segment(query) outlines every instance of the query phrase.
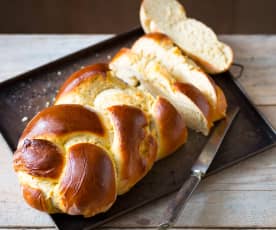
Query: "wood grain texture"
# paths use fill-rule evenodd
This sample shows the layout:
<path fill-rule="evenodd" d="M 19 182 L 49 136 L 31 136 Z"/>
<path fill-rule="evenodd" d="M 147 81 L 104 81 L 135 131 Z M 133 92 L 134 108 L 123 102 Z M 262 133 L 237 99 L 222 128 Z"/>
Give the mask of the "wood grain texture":
<path fill-rule="evenodd" d="M 248 94 L 255 104 L 260 105 L 276 105 L 276 61 L 276 36 L 254 35 L 249 36 L 241 35 L 236 35 L 232 37 L 230 36 L 220 36 L 221 39 L 227 43 L 233 48 L 235 56 L 235 62 L 242 64 L 245 67 L 243 75 L 240 80 L 240 81 Z"/>
<path fill-rule="evenodd" d="M 262 228 L 276 228 L 276 148 L 275 148 L 238 164 L 206 179 L 202 182 L 180 217 L 176 225 L 177 229 L 191 229 L 204 228 L 209 229 L 214 228 L 218 229 L 239 228 L 249 229 Z M 235 61 L 245 65 L 245 72 L 240 81 L 254 102 L 271 123 L 276 128 L 276 64 L 276 36 L 261 36 L 221 36 L 222 40 L 227 41 L 235 50 Z M 0 82 L 27 70 L 56 59 L 69 53 L 85 47 L 108 36 L 102 35 L 98 36 L 92 35 L 49 35 L 0 35 L 0 60 L 2 64 L 0 68 Z M 0 140 L 0 166 L 0 229 L 53 229 L 54 225 L 48 215 L 29 208 L 22 199 L 16 177 L 13 173 L 11 163 L 12 155 L 1 135 Z M 119 229 L 154 229 L 159 223 L 168 202 L 174 195 L 172 194 L 124 216 L 105 225 L 102 229 L 114 230 Z"/>
<path fill-rule="evenodd" d="M 3 63 L 0 68 L 1 69 L 0 76 L 0 82 L 19 74 L 44 64 L 55 60 L 66 55 L 84 48 L 94 44 L 100 41 L 108 38 L 113 35 L 98 35 L 93 35 L 89 36 L 85 35 L 72 35 L 68 36 L 52 35 L 0 35 L 0 62 Z"/>
<path fill-rule="evenodd" d="M 177 221 L 176 227 L 203 227 L 235 228 L 276 227 L 276 222 L 275 218 L 276 212 L 276 197 L 276 178 L 274 177 L 276 148 L 273 149 L 223 171 L 216 175 L 211 176 L 203 181 L 198 188 Z M 146 206 L 105 225 L 109 227 L 138 227 L 142 225 L 146 227 L 152 227 L 157 226 L 160 222 L 164 211 L 169 200 L 173 198 L 175 194 L 172 194 L 154 203 L 154 205 L 150 204 Z"/>
<path fill-rule="evenodd" d="M 24 201 L 22 197 L 19 185 L 15 174 L 12 168 L 12 154 L 2 135 L 0 133 L 0 146 L 1 150 L 0 157 L 0 163 L 1 167 L 0 180 L 1 185 L 0 186 L 0 226 L 13 226 L 11 227 L 21 226 L 32 227 L 33 223 L 35 223 L 34 227 L 35 226 L 51 227 L 53 224 L 50 218 L 47 214 L 37 211 L 29 207 Z"/>

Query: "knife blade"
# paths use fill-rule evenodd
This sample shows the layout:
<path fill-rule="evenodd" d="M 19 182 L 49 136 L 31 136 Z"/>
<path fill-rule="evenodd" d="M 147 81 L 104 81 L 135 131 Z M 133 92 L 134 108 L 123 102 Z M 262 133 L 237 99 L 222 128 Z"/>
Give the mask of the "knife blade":
<path fill-rule="evenodd" d="M 214 158 L 228 130 L 239 111 L 239 107 L 235 107 L 235 108 L 231 110 L 227 113 L 226 118 L 220 121 L 213 130 L 210 137 L 204 147 L 198 158 L 191 169 L 191 173 L 188 179 L 184 183 L 180 189 L 177 193 L 175 197 L 169 204 L 164 214 L 163 218 L 164 222 L 159 225 L 159 230 L 163 230 L 168 229 L 173 226 L 174 222 L 176 221 L 178 217 L 180 212 L 184 207 L 202 178 L 206 173 Z"/>

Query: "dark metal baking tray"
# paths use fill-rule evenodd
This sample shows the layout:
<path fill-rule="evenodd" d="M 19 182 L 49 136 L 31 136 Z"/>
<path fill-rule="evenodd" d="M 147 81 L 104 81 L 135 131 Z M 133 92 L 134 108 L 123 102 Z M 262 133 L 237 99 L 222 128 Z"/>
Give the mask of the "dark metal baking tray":
<path fill-rule="evenodd" d="M 116 51 L 123 47 L 131 45 L 133 41 L 143 34 L 142 29 L 136 29 L 132 31 L 115 37 L 87 48 L 23 74 L 0 84 L 0 130 L 8 143 L 12 150 L 15 150 L 18 139 L 27 122 L 26 119 L 30 119 L 40 110 L 51 103 L 58 89 L 64 81 L 70 74 L 86 65 L 98 62 L 108 61 Z M 116 217 L 176 190 L 177 190 L 189 174 L 189 171 L 194 161 L 208 138 L 190 131 L 189 134 L 188 142 L 172 155 L 164 160 L 157 162 L 149 174 L 126 194 L 119 197 L 113 207 L 105 213 L 86 219 L 80 216 L 71 216 L 63 214 L 59 214 L 51 215 L 58 228 L 67 230 L 74 229 L 91 229 Z M 275 145 L 276 139 L 276 135 L 273 129 L 250 101 L 241 88 L 228 71 L 224 73 L 213 77 L 216 82 L 224 91 L 230 107 L 238 105 L 241 109 L 239 114 L 227 135 L 216 157 L 209 170 L 208 175 L 212 174 L 238 162 L 263 151 Z"/>

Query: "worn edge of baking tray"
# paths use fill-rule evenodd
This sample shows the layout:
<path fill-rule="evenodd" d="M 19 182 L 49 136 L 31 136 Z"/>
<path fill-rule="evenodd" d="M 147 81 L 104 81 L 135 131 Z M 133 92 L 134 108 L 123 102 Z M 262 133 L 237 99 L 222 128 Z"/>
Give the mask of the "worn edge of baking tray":
<path fill-rule="evenodd" d="M 247 93 L 245 89 L 242 85 L 233 75 L 230 71 L 227 71 L 232 80 L 237 87 L 240 91 L 240 92 L 259 116 L 261 117 L 264 122 L 268 127 L 272 133 L 272 138 L 271 138 L 273 142 L 265 147 L 246 155 L 246 156 L 240 158 L 240 159 L 232 161 L 231 163 L 225 164 L 225 165 L 214 170 L 210 173 L 207 172 L 206 178 L 207 177 L 214 174 L 215 174 L 224 169 L 232 166 L 238 163 L 256 155 L 272 148 L 276 146 L 276 130 L 275 130 L 270 122 L 263 113 L 264 112 L 261 112 L 252 100 Z"/>
<path fill-rule="evenodd" d="M 110 43 L 119 42 L 122 38 L 126 39 L 127 37 L 131 37 L 138 34 L 143 34 L 143 30 L 139 27 L 132 30 L 115 36 L 79 50 L 47 63 L 31 70 L 27 71 L 7 80 L 0 82 L 0 88 L 13 83 L 14 82 L 19 80 L 26 79 L 32 74 L 42 71 L 47 68 L 58 65 L 61 63 L 68 61 L 73 58 L 77 56 L 85 54 L 88 50 L 91 51 L 91 49 L 96 49 L 98 50 L 107 45 L 110 45 Z M 260 110 L 256 107 L 242 86 L 233 76 L 231 72 L 225 73 L 230 76 L 237 87 L 257 114 L 259 115 L 270 130 L 273 135 L 272 138 L 272 143 L 263 148 L 249 154 L 244 157 L 234 161 L 219 168 L 206 175 L 208 176 L 212 175 L 216 173 L 237 163 L 255 155 L 271 148 L 276 145 L 276 133 L 274 129 L 270 123 Z M 91 229 L 101 225 L 111 220 L 123 215 L 144 205 L 150 202 L 161 198 L 171 193 L 169 192 L 157 198 L 153 198 L 152 200 L 148 200 L 130 208 L 111 217 L 105 220 L 93 225 L 84 229 Z M 3 134 L 4 138 L 7 142 L 10 148 L 12 147 L 8 141 Z M 58 227 L 53 219 L 51 215 L 50 216 L 57 229 Z"/>
<path fill-rule="evenodd" d="M 30 75 L 36 74 L 49 68 L 51 68 L 59 65 L 70 60 L 83 55 L 87 52 L 93 50 L 97 51 L 104 47 L 114 43 L 120 42 L 121 39 L 125 39 L 130 38 L 136 35 L 141 35 L 144 33 L 141 27 L 137 27 L 132 30 L 123 33 L 115 35 L 110 38 L 105 39 L 95 44 L 90 45 L 74 52 L 68 54 L 59 58 L 53 60 L 44 64 L 24 72 L 14 76 L 14 77 L 8 79 L 1 82 L 0 83 L 0 88 L 8 86 L 18 81 L 28 79 Z M 4 132 L 0 130 L 0 132 L 9 146 L 11 150 L 13 150 L 11 141 L 7 138 Z"/>

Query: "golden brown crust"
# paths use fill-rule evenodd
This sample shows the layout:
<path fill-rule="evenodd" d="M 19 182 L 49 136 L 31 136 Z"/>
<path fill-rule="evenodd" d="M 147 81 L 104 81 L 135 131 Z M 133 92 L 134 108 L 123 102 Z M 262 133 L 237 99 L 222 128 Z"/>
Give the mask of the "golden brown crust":
<path fill-rule="evenodd" d="M 184 122 L 181 116 L 177 111 L 166 99 L 159 97 L 153 109 L 155 118 L 156 119 L 157 127 L 159 130 L 159 137 L 160 141 L 159 143 L 161 151 L 159 153 L 158 160 L 171 154 L 181 145 L 186 142 L 187 136 L 187 130 Z"/>
<path fill-rule="evenodd" d="M 177 82 L 174 85 L 176 90 L 180 91 L 181 92 L 187 96 L 194 102 L 204 115 L 208 123 L 208 128 L 212 127 L 213 115 L 212 109 L 208 101 L 202 93 L 195 87 L 190 84 Z"/>
<path fill-rule="evenodd" d="M 87 217 L 91 216 L 100 211 L 104 211 L 112 205 L 116 198 L 116 192 L 115 171 L 111 159 L 105 151 L 95 145 L 87 143 L 82 143 L 72 146 L 69 151 L 65 173 L 62 179 L 60 187 L 61 202 L 68 214 L 75 215 L 83 215 Z"/>
<path fill-rule="evenodd" d="M 106 71 L 110 70 L 109 69 L 108 65 L 103 63 L 97 63 L 99 64 L 94 64 L 86 67 L 78 71 L 73 73 L 65 82 L 60 89 L 59 92 L 56 97 L 56 99 L 57 101 L 59 97 L 66 93 L 70 91 L 74 88 L 78 86 L 79 84 L 85 80 L 93 77 L 96 75 L 100 75 L 104 76 L 106 75 Z"/>
<path fill-rule="evenodd" d="M 128 87 L 126 83 L 117 78 L 112 75 L 111 71 L 108 70 L 108 66 L 105 64 L 96 64 L 91 66 L 87 70 L 87 72 L 83 71 L 79 78 L 74 78 L 78 75 L 73 74 L 69 79 L 62 87 L 57 98 L 56 99 L 55 104 L 80 104 L 86 106 L 90 106 L 94 107 L 94 101 L 98 94 L 105 90 L 114 88 L 123 89 Z M 106 71 L 101 72 L 105 67 Z M 70 78 L 73 79 L 70 82 Z M 95 71 L 97 69 L 100 71 Z M 93 71 L 90 71 L 91 68 Z"/>
<path fill-rule="evenodd" d="M 113 106 L 108 108 L 112 122 L 114 126 L 115 133 L 114 133 L 117 143 L 114 149 L 114 153 L 119 155 L 120 160 L 119 169 L 119 180 L 121 180 L 118 193 L 126 192 L 129 188 L 145 175 L 152 166 L 156 158 L 157 150 L 157 146 L 156 142 L 152 136 L 147 132 L 146 127 L 148 124 L 147 119 L 144 114 L 140 109 L 130 106 L 122 105 L 117 106 Z"/>
<path fill-rule="evenodd" d="M 216 112 L 213 117 L 213 119 L 214 121 L 219 120 L 225 117 L 226 115 L 227 105 L 227 101 L 223 92 L 221 88 L 217 85 L 215 85 L 215 87 L 217 98 Z"/>
<path fill-rule="evenodd" d="M 57 146 L 50 142 L 46 140 L 34 139 L 33 140 L 25 139 L 23 147 L 16 152 L 13 159 L 13 164 L 15 171 L 23 171 L 33 176 L 44 177 L 55 179 L 59 177 L 61 172 L 63 168 L 63 156 L 61 150 Z"/>
<path fill-rule="evenodd" d="M 158 32 L 150 32 L 152 33 L 148 33 L 142 36 L 140 39 L 147 38 L 153 39 L 154 40 L 158 40 L 160 42 L 169 42 L 170 44 L 174 44 L 173 43 L 169 37 L 165 34 Z M 138 38 L 137 42 L 139 40 Z"/>
<path fill-rule="evenodd" d="M 45 211 L 50 212 L 47 201 L 44 196 L 40 189 L 31 188 L 30 186 L 26 185 L 22 185 L 22 190 L 23 196 L 26 202 L 32 207 L 37 209 L 41 211 Z"/>
<path fill-rule="evenodd" d="M 95 134 L 100 136 L 104 136 L 105 132 L 104 127 L 100 119 L 96 113 L 80 105 L 57 105 L 45 109 L 35 116 L 30 122 L 25 129 L 20 139 L 19 147 L 20 149 L 23 140 L 32 138 L 40 135 L 47 134 L 51 134 L 60 135 L 75 132 L 81 132 L 79 131 L 87 132 L 91 132 Z"/>
<path fill-rule="evenodd" d="M 120 49 L 114 56 L 111 60 L 109 64 L 112 65 L 114 61 L 115 62 L 116 62 L 118 58 L 119 60 L 121 57 L 122 56 L 126 55 L 130 55 L 132 54 L 131 49 L 123 47 L 123 48 Z M 135 56 L 132 55 L 134 59 Z"/>
<path fill-rule="evenodd" d="M 19 174 L 19 179 L 23 185 L 23 191 L 25 199 L 32 207 L 49 212 L 62 212 L 74 215 L 82 215 L 89 217 L 108 210 L 115 201 L 117 195 L 124 193 L 137 183 L 151 168 L 156 160 L 157 154 L 156 130 L 154 130 L 153 104 L 160 130 L 160 135 L 163 139 L 162 146 L 164 152 L 163 157 L 185 142 L 187 133 L 185 126 L 176 110 L 164 99 L 155 100 L 152 98 L 148 101 L 144 111 L 131 105 L 118 105 L 104 107 L 99 113 L 80 105 L 64 104 L 58 105 L 45 109 L 32 119 L 21 136 L 17 152 L 14 158 L 14 168 Z M 85 105 L 94 106 L 94 101 L 98 94 L 107 89 L 119 89 L 123 92 L 126 88 L 126 96 L 130 95 L 131 89 L 121 81 L 115 78 L 108 69 L 107 65 L 100 64 L 88 67 L 72 75 L 62 88 L 60 92 L 60 98 L 64 99 L 64 103 L 71 103 L 71 97 L 70 93 L 87 97 L 87 101 L 82 98 L 76 102 Z M 141 104 L 145 101 L 141 91 Z M 133 101 L 124 100 L 129 104 Z"/>
<path fill-rule="evenodd" d="M 216 121 L 221 119 L 225 117 L 227 108 L 227 101 L 225 96 L 221 88 L 217 85 L 213 79 L 213 78 L 208 75 L 206 75 L 211 83 L 215 89 L 217 98 L 217 103 L 214 111 L 213 112 L 213 121 Z"/>
<path fill-rule="evenodd" d="M 151 39 L 159 43 L 161 43 L 162 46 L 168 47 L 175 46 L 175 45 L 171 39 L 165 34 L 160 32 L 150 32 L 152 33 L 148 33 L 144 35 L 135 41 L 133 45 L 131 46 L 134 47 L 135 47 L 136 43 L 138 44 L 138 43 L 142 42 L 143 39 Z"/>
<path fill-rule="evenodd" d="M 122 47 L 124 48 L 122 48 L 115 54 L 110 63 L 112 63 L 112 62 L 117 60 L 115 59 L 117 59 L 121 56 L 126 54 L 124 53 L 129 53 L 130 49 L 128 48 Z"/>

